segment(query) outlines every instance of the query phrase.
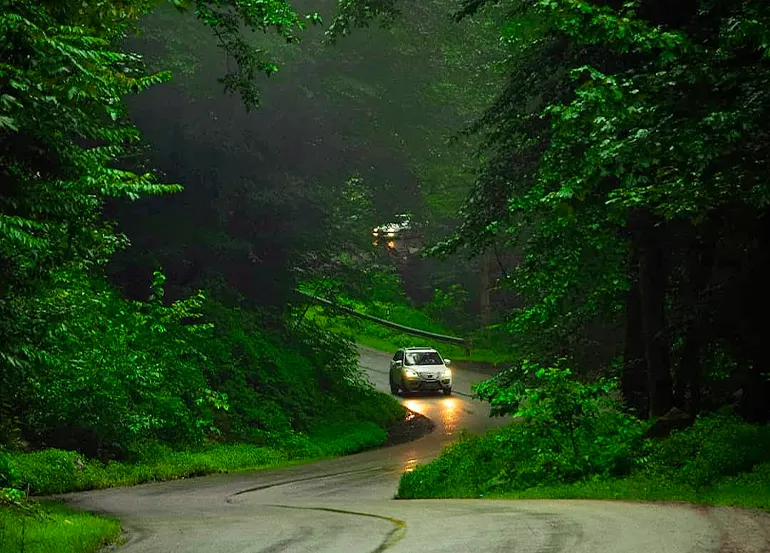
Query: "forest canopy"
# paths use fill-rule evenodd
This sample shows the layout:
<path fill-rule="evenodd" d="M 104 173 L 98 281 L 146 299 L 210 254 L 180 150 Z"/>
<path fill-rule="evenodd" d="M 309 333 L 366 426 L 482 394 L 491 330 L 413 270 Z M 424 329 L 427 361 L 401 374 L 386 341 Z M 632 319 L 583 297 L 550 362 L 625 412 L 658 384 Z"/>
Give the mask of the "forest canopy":
<path fill-rule="evenodd" d="M 281 0 L 132 0 L 119 3 L 1 0 L 0 27 L 0 442 L 16 447 L 87 444 L 91 455 L 130 457 L 151 442 L 191 448 L 221 438 L 268 444 L 307 432 L 352 396 L 351 416 L 380 425 L 399 411 L 361 382 L 350 342 L 315 325 L 295 288 L 318 282 L 364 293 L 372 281 L 386 284 L 399 314 L 443 303 L 459 327 L 506 337 L 498 343 L 511 367 L 477 390 L 501 412 L 512 412 L 524 368 L 565 366 L 581 380 L 620 379 L 623 406 L 643 419 L 664 416 L 675 407 L 694 415 L 733 405 L 752 422 L 770 419 L 770 364 L 761 324 L 769 307 L 768 110 L 770 8 L 761 0 L 728 1 L 500 0 L 409 4 L 391 0 L 346 0 L 293 6 Z M 422 306 L 409 305 L 388 258 L 371 244 L 371 226 L 406 211 L 423 227 L 437 282 L 452 283 Z M 490 286 L 496 294 L 495 319 L 464 324 L 466 296 L 481 260 L 487 278 L 472 291 L 489 303 Z M 294 101 L 292 114 L 264 104 L 283 95 Z M 188 79 L 172 85 L 164 61 Z M 281 393 L 284 385 L 301 391 L 301 401 Z M 414 270 L 404 288 L 428 278 Z"/>

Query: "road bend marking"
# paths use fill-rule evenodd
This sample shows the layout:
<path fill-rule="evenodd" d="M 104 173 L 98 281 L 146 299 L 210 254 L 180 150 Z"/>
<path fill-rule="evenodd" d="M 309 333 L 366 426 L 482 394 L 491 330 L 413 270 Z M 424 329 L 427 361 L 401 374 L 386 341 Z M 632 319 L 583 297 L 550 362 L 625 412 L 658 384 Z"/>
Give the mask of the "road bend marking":
<path fill-rule="evenodd" d="M 388 516 L 341 509 L 322 507 L 312 507 L 294 506 L 274 504 L 265 504 L 264 506 L 284 509 L 305 510 L 319 511 L 357 516 L 368 517 L 383 520 L 391 523 L 395 526 L 386 536 L 379 546 L 368 553 L 381 553 L 394 546 L 405 537 L 407 529 L 407 525 L 405 521 Z"/>
<path fill-rule="evenodd" d="M 377 472 L 383 470 L 384 467 L 379 466 L 355 470 L 350 470 L 333 473 L 324 474 L 293 479 L 261 485 L 238 491 L 228 496 L 225 500 L 228 503 L 234 503 L 236 497 L 245 494 L 260 491 L 271 488 L 281 486 L 297 483 L 327 478 L 331 478 L 353 474 L 371 472 Z"/>

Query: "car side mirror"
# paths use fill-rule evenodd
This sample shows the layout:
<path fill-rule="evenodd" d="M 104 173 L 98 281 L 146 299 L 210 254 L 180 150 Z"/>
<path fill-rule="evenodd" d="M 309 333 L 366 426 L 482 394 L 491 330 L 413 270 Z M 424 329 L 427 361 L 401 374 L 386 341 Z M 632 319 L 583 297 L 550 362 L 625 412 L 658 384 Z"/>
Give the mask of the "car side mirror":
<path fill-rule="evenodd" d="M 444 362 L 445 366 L 449 366 L 451 362 L 451 360 L 449 359 L 444 359 Z"/>
<path fill-rule="evenodd" d="M 396 360 L 395 363 L 396 366 L 403 366 L 403 361 L 401 360 Z"/>

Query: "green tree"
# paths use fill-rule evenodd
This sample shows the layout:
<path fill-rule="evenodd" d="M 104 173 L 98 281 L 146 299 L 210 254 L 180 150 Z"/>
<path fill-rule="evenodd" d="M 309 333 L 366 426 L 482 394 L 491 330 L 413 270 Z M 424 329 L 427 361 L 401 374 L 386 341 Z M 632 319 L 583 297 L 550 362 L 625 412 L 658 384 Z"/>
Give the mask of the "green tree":
<path fill-rule="evenodd" d="M 743 413 L 754 418 L 767 418 L 768 358 L 756 328 L 770 301 L 764 282 L 770 274 L 767 259 L 767 151 L 768 7 L 761 1 L 694 0 L 673 4 L 664 1 L 514 0 L 503 2 L 468 0 L 456 16 L 461 19 L 494 5 L 508 14 L 500 36 L 512 47 L 508 65 L 509 82 L 474 129 L 484 137 L 484 165 L 463 210 L 463 220 L 454 236 L 434 251 L 442 255 L 464 248 L 477 254 L 498 246 L 517 253 L 521 260 L 506 282 L 524 298 L 525 306 L 511 315 L 510 330 L 519 338 L 523 354 L 548 362 L 567 354 L 585 372 L 612 369 L 614 357 L 624 357 L 623 390 L 628 402 L 642 414 L 663 415 L 673 404 L 695 411 L 727 401 L 730 391 L 741 390 Z M 398 3 L 363 0 L 350 13 L 349 24 L 398 9 Z M 731 360 L 717 368 L 714 358 Z"/>
<path fill-rule="evenodd" d="M 64 420 L 77 425 L 91 417 L 90 429 L 107 441 L 127 443 L 126 433 L 180 433 L 163 439 L 180 442 L 200 440 L 202 424 L 208 419 L 206 383 L 199 365 L 188 359 L 185 324 L 185 302 L 168 307 L 122 303 L 103 282 L 104 266 L 112 254 L 128 242 L 102 216 L 103 203 L 109 198 L 129 200 L 181 190 L 179 186 L 162 184 L 150 171 L 139 171 L 130 156 L 136 155 L 141 136 L 127 116 L 125 98 L 169 79 L 168 72 L 147 73 L 141 56 L 118 46 L 137 29 L 138 20 L 166 2 L 135 0 L 116 4 L 60 1 L 2 0 L 0 6 L 0 266 L 0 438 L 6 442 L 18 427 L 33 435 L 48 432 Z M 250 31 L 273 31 L 288 42 L 295 42 L 306 21 L 284 1 L 228 0 L 172 1 L 178 10 L 191 10 L 237 63 L 221 80 L 226 90 L 239 93 L 248 109 L 258 104 L 257 77 L 276 71 L 266 52 L 246 39 Z M 160 334 L 169 349 L 160 346 Z"/>
<path fill-rule="evenodd" d="M 469 204 L 467 221 L 487 223 L 483 230 L 523 241 L 525 260 L 513 280 L 531 302 L 514 320 L 514 330 L 526 333 L 532 321 L 542 328 L 569 328 L 564 323 L 576 317 L 612 319 L 625 306 L 627 397 L 640 396 L 635 405 L 639 411 L 661 416 L 675 403 L 699 410 L 703 371 L 700 365 L 708 345 L 727 344 L 734 356 L 756 333 L 742 324 L 743 336 L 725 330 L 736 314 L 723 303 L 738 292 L 713 270 L 740 252 L 741 262 L 735 272 L 754 282 L 767 273 L 762 242 L 743 246 L 740 238 L 762 229 L 768 194 L 765 175 L 768 105 L 762 92 L 768 75 L 764 40 L 768 11 L 762 2 L 692 2 L 674 6 L 648 0 L 617 5 L 585 1 L 521 3 L 524 14 L 544 23 L 544 44 L 553 49 L 547 57 L 562 84 L 536 109 L 488 114 L 499 164 L 505 154 L 529 163 L 522 178 L 509 179 L 494 164 L 480 177 L 476 204 Z M 734 380 L 745 386 L 745 413 L 755 417 L 768 415 L 760 406 L 768 391 L 761 375 L 767 365 L 761 349 L 752 346 L 739 355 L 743 363 Z M 751 289 L 756 301 L 767 302 L 767 293 L 761 288 Z M 539 90 L 548 77 L 527 73 Z M 507 90 L 505 98 L 526 106 L 527 95 L 510 96 Z M 500 182 L 510 182 L 511 190 L 501 193 Z M 508 210 L 505 218 L 497 221 L 496 212 Z"/>

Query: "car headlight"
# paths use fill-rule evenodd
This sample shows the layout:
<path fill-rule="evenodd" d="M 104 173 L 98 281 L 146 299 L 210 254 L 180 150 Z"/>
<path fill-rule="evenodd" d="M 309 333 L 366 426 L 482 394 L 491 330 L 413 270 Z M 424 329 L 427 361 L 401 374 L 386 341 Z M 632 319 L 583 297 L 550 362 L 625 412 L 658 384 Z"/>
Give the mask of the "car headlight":
<path fill-rule="evenodd" d="M 411 369 L 405 369 L 404 371 L 404 375 L 408 378 L 417 378 L 418 376 L 417 372 Z"/>
<path fill-rule="evenodd" d="M 447 378 L 451 377 L 452 375 L 451 370 L 447 368 L 442 374 L 442 377 Z"/>

